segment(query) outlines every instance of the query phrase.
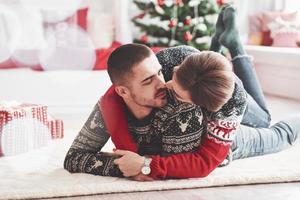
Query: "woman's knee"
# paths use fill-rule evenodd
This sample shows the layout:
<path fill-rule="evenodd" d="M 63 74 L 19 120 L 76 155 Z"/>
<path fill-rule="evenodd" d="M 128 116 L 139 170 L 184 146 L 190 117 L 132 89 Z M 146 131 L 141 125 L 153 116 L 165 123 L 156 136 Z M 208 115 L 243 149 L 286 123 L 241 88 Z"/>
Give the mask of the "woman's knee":
<path fill-rule="evenodd" d="M 277 128 L 277 130 L 283 131 L 287 133 L 288 139 L 290 144 L 292 144 L 299 138 L 300 132 L 300 115 L 295 116 L 291 117 L 290 117 L 281 121 L 277 123 L 272 126 L 273 127 Z"/>

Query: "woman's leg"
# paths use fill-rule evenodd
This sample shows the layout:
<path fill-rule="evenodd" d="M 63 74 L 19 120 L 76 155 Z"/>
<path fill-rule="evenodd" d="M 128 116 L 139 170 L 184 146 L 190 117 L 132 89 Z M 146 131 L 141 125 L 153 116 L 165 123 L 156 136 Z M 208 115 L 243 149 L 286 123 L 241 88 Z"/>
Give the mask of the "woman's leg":
<path fill-rule="evenodd" d="M 237 129 L 234 141 L 231 148 L 233 153 L 233 160 L 262 155 L 266 154 L 275 153 L 291 147 L 294 143 L 300 136 L 300 114 L 299 116 L 295 116 L 279 122 L 273 125 L 269 128 L 254 128 L 247 126 L 242 125 Z"/>
<path fill-rule="evenodd" d="M 240 78 L 243 83 L 244 87 L 248 94 L 247 101 L 247 106 L 241 123 L 253 127 L 257 127 L 266 128 L 270 126 L 271 116 L 267 107 L 265 99 L 253 65 L 252 64 L 249 57 L 238 57 L 232 61 L 234 70 L 236 75 Z"/>
<path fill-rule="evenodd" d="M 214 36 L 214 40 L 216 40 L 216 36 L 219 36 L 219 43 L 229 49 L 232 59 L 233 66 L 235 73 L 238 77 L 243 83 L 244 87 L 248 94 L 247 107 L 241 124 L 247 125 L 253 127 L 269 127 L 271 119 L 269 112 L 267 108 L 264 96 L 259 82 L 253 65 L 250 59 L 246 54 L 242 44 L 241 44 L 235 20 L 236 20 L 236 11 L 232 6 L 228 6 L 223 8 L 219 16 L 217 24 L 219 32 Z M 212 42 L 212 46 L 217 44 Z M 217 49 L 217 45 L 216 47 L 210 49 Z M 223 31 L 220 35 L 221 28 Z M 223 18 L 222 22 L 219 18 Z"/>
<path fill-rule="evenodd" d="M 220 35 L 224 32 L 225 28 L 223 22 L 223 15 L 224 9 L 227 7 L 223 7 L 220 11 L 220 12 L 218 16 L 215 28 L 215 31 L 212 37 L 210 48 L 209 50 L 212 51 L 216 52 L 220 52 L 221 48 L 221 45 L 219 41 Z"/>

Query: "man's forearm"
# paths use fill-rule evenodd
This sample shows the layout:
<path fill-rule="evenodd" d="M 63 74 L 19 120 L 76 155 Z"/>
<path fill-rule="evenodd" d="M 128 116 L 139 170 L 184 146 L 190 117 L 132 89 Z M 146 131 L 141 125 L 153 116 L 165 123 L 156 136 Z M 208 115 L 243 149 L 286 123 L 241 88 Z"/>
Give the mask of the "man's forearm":
<path fill-rule="evenodd" d="M 101 113 L 99 109 L 98 104 L 96 104 L 92 112 L 77 136 L 74 140 L 72 145 L 67 154 L 65 158 L 64 165 L 65 169 L 72 173 L 88 173 L 96 175 L 109 176 L 113 176 L 122 177 L 122 174 L 119 169 L 117 165 L 114 164 L 114 160 L 119 157 L 111 153 L 105 153 L 101 152 L 102 147 L 106 144 L 110 136 L 107 131 L 104 124 Z"/>
<path fill-rule="evenodd" d="M 104 152 L 94 153 L 85 151 L 71 148 L 67 154 L 64 163 L 64 168 L 70 172 L 73 173 L 87 173 L 97 175 L 106 176 L 123 177 L 122 173 L 119 169 L 117 165 L 114 164 L 114 160 L 119 157 L 113 155 L 109 153 L 102 153 Z"/>

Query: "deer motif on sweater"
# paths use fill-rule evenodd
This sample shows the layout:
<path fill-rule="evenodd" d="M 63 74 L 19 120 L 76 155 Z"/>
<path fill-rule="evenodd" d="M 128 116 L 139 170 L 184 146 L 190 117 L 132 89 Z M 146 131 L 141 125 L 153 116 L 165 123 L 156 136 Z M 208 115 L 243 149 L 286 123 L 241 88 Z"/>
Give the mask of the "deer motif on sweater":
<path fill-rule="evenodd" d="M 186 117 L 185 118 L 181 117 L 183 118 L 178 117 L 177 120 L 179 127 L 180 128 L 182 133 L 184 133 L 186 130 L 189 124 L 189 123 L 192 118 L 192 113 L 188 113 Z"/>
<path fill-rule="evenodd" d="M 90 127 L 91 129 L 95 129 L 97 126 L 96 116 L 97 117 L 95 114 L 93 118 L 90 122 Z"/>
<path fill-rule="evenodd" d="M 237 124 L 233 122 L 215 121 L 210 121 L 212 122 L 208 122 L 208 126 L 207 126 L 209 133 L 210 133 L 215 136 L 219 138 L 224 140 L 231 141 L 232 139 L 233 133 L 236 128 Z"/>

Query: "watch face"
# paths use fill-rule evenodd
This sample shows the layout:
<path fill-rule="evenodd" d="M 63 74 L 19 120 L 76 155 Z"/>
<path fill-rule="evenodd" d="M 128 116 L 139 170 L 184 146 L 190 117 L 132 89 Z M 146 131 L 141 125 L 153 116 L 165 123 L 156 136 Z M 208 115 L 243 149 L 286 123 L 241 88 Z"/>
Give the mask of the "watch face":
<path fill-rule="evenodd" d="M 141 170 L 141 172 L 145 175 L 146 175 L 150 174 L 151 170 L 150 167 L 144 166 Z"/>

